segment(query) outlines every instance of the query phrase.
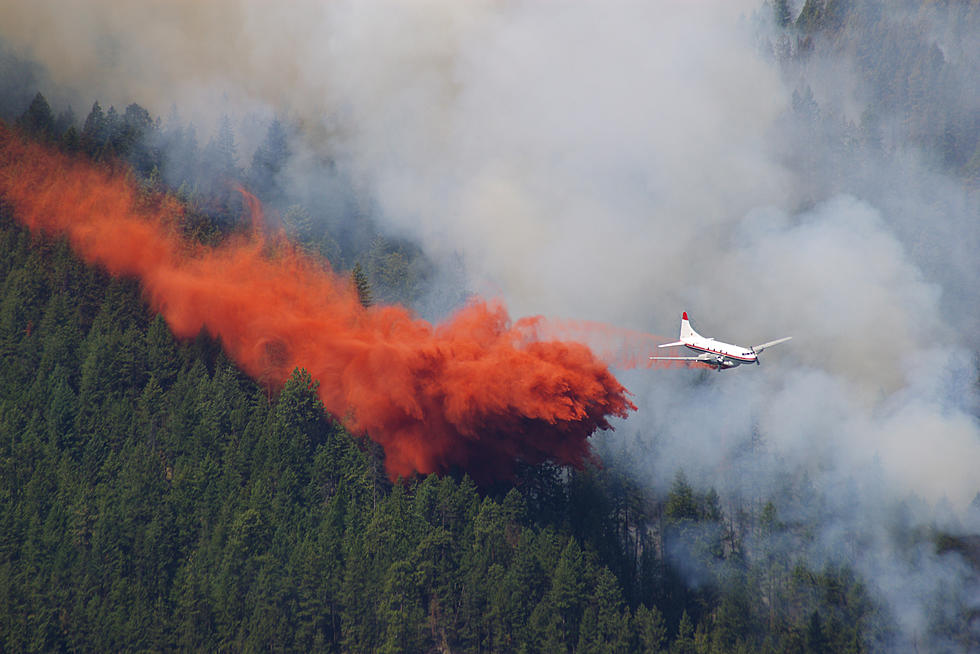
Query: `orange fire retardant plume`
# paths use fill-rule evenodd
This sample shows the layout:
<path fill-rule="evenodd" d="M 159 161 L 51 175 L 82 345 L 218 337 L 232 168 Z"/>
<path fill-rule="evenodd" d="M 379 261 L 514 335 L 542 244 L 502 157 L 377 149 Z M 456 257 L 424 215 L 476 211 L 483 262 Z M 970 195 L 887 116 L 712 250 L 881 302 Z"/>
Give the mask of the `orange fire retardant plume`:
<path fill-rule="evenodd" d="M 623 417 L 634 408 L 625 389 L 587 346 L 578 343 L 529 339 L 500 304 L 479 301 L 466 306 L 444 324 L 433 326 L 398 306 L 362 307 L 350 279 L 332 272 L 327 263 L 302 254 L 285 242 L 268 247 L 256 229 L 251 237 L 239 237 L 213 248 L 190 242 L 177 233 L 183 209 L 171 197 L 142 193 L 124 175 L 28 141 L 0 124 L 0 196 L 19 221 L 35 232 L 66 237 L 81 257 L 114 275 L 138 277 L 151 309 L 163 315 L 176 337 L 189 338 L 206 328 L 245 372 L 273 387 L 281 387 L 295 367 L 305 368 L 319 383 L 319 396 L 327 410 L 355 434 L 366 435 L 383 445 L 390 477 L 445 471 L 457 465 L 482 481 L 509 476 L 516 461 L 581 465 L 592 457 L 588 437 L 597 429 L 607 429 L 609 416 Z M 257 225 L 261 220 L 257 201 L 246 194 Z"/>

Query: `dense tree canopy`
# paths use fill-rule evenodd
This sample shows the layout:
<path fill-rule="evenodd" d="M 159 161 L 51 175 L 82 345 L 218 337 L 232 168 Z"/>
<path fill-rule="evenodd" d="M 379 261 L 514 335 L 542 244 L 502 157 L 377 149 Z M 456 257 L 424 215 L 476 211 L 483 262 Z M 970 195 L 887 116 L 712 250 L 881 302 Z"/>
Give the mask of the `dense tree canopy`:
<path fill-rule="evenodd" d="M 175 341 L 162 317 L 148 314 L 134 281 L 113 279 L 79 261 L 64 242 L 45 241 L 17 226 L 0 198 L 0 651 L 277 650 L 352 652 L 855 652 L 889 649 L 895 620 L 846 564 L 808 561 L 806 545 L 816 538 L 807 524 L 780 514 L 780 503 L 766 496 L 734 509 L 717 492 L 697 490 L 679 470 L 664 494 L 648 490 L 619 470 L 592 467 L 583 471 L 527 466 L 510 482 L 480 489 L 463 473 L 388 481 L 378 447 L 348 434 L 322 410 L 310 374 L 297 369 L 284 388 L 266 388 L 237 371 L 207 332 L 188 342 Z M 280 179 L 292 153 L 289 123 L 272 120 L 245 168 L 230 119 L 210 139 L 174 113 L 163 122 L 135 103 L 120 112 L 95 103 L 79 124 L 69 108 L 58 114 L 38 92 L 15 121 L 22 132 L 110 166 L 127 165 L 145 189 L 174 194 L 189 208 L 183 230 L 204 242 L 215 243 L 242 226 L 235 184 L 245 182 L 278 212 L 279 227 L 306 249 L 328 255 L 334 266 L 357 262 L 349 273 L 363 303 L 412 300 L 422 295 L 430 266 L 417 246 L 380 236 L 357 204 L 316 197 L 293 198 Z M 852 48 L 873 101 L 854 134 L 884 148 L 879 116 L 899 112 L 905 129 L 942 165 L 970 183 L 980 183 L 980 152 L 976 116 L 943 113 L 942 95 L 975 91 L 977 81 L 930 43 L 925 22 L 889 20 L 872 1 L 808 0 L 795 18 L 788 2 L 772 2 L 786 61 L 800 61 L 821 48 Z M 980 647 L 969 625 L 969 606 L 929 625 L 966 652 Z M 797 90 L 791 110 L 818 122 L 832 119 L 805 84 Z M 939 549 L 976 553 L 969 541 L 943 536 Z M 959 3 L 962 25 L 977 25 L 977 3 Z M 785 494 L 805 498 L 807 479 L 789 483 Z M 357 227 L 337 229 L 336 210 Z"/>
<path fill-rule="evenodd" d="M 700 495 L 679 474 L 670 493 L 662 499 L 628 490 L 632 482 L 604 469 L 570 473 L 553 467 L 526 468 L 513 482 L 480 490 L 466 477 L 422 477 L 391 484 L 384 475 L 379 449 L 349 435 L 325 414 L 315 392 L 317 382 L 298 369 L 282 390 L 263 388 L 237 371 L 205 332 L 191 342 L 176 342 L 161 317 L 148 315 L 133 281 L 111 279 L 78 261 L 63 242 L 39 242 L 4 215 L 0 224 L 0 634 L 4 650 L 269 649 L 344 651 L 666 651 L 729 651 L 734 648 L 782 650 L 797 642 L 814 651 L 841 651 L 844 644 L 862 649 L 868 624 L 887 625 L 848 570 L 813 571 L 784 552 L 753 564 L 720 541 L 726 518 L 714 493 Z M 702 581 L 692 590 L 686 575 L 694 562 Z"/>

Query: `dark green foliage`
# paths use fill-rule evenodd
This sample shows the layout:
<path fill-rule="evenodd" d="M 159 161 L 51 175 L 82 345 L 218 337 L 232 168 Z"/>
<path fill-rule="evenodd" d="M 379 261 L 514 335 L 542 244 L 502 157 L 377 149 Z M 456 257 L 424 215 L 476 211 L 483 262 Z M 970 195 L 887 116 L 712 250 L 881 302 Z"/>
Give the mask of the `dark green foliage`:
<path fill-rule="evenodd" d="M 17 124 L 25 133 L 37 139 L 45 141 L 53 141 L 58 135 L 56 121 L 50 105 L 42 94 L 38 92 L 24 114 L 18 119 Z"/>
<path fill-rule="evenodd" d="M 0 578 L 0 632 L 3 650 L 284 649 L 340 651 L 513 650 L 549 651 L 552 642 L 583 651 L 624 651 L 631 645 L 630 615 L 615 576 L 563 529 L 535 528 L 524 497 L 513 487 L 499 501 L 483 496 L 469 479 L 425 478 L 392 486 L 381 477 L 373 449 L 349 436 L 323 413 L 312 378 L 298 370 L 274 399 L 237 371 L 205 335 L 186 343 L 175 342 L 160 317 L 147 316 L 134 283 L 88 274 L 62 244 L 33 243 L 4 217 L 0 314 L 3 384 L 0 388 Z"/>
<path fill-rule="evenodd" d="M 298 370 L 274 399 L 237 371 L 205 333 L 187 343 L 175 343 L 161 318 L 146 315 L 134 283 L 89 273 L 62 244 L 34 243 L 4 217 L 0 237 L 0 347 L 3 381 L 0 391 L 0 628 L 3 650 L 231 649 L 236 650 L 587 652 L 746 650 L 764 645 L 806 651 L 862 651 L 866 632 L 881 633 L 882 623 L 861 585 L 846 568 L 812 572 L 800 561 L 793 568 L 776 553 L 750 566 L 722 537 L 723 515 L 716 492 L 700 494 L 680 474 L 660 507 L 662 532 L 649 521 L 658 504 L 611 471 L 587 470 L 565 477 L 554 467 L 526 468 L 515 485 L 484 497 L 469 479 L 427 477 L 392 486 L 381 475 L 377 452 L 326 418 L 309 374 Z M 773 505 L 761 510 L 761 530 L 782 531 Z"/>
<path fill-rule="evenodd" d="M 125 158 L 136 171 L 144 176 L 149 176 L 154 169 L 158 169 L 161 162 L 160 155 L 156 148 L 152 145 L 157 139 L 155 135 L 158 127 L 147 110 L 135 103 L 127 106 L 122 118 L 122 123 L 118 131 L 114 148 L 119 155 Z"/>
<path fill-rule="evenodd" d="M 862 586 L 845 567 L 813 572 L 800 562 L 791 567 L 775 554 L 750 565 L 722 543 L 719 528 L 725 521 L 716 492 L 698 493 L 680 473 L 669 495 L 657 502 L 614 472 L 591 469 L 566 476 L 554 467 L 526 468 L 515 485 L 484 493 L 469 480 L 430 476 L 392 485 L 380 473 L 378 453 L 326 417 L 309 374 L 297 370 L 275 398 L 237 371 L 207 335 L 177 344 L 160 317 L 146 315 L 135 284 L 86 272 L 63 244 L 32 243 L 2 215 L 0 264 L 0 372 L 0 645 L 7 650 L 215 650 L 561 652 L 825 651 L 864 651 L 865 633 L 880 633 L 882 623 Z M 697 589 L 687 587 L 691 567 L 657 555 L 666 548 L 699 563 Z M 760 530 L 784 531 L 772 504 L 760 512 Z M 759 602 L 762 596 L 774 601 L 772 617 Z M 662 514 L 662 532 L 648 516 Z"/>
<path fill-rule="evenodd" d="M 656 606 L 649 608 L 644 605 L 640 605 L 636 612 L 634 624 L 638 637 L 638 651 L 644 654 L 659 654 L 666 643 L 667 631 L 663 618 Z"/>
<path fill-rule="evenodd" d="M 372 243 L 367 256 L 366 275 L 373 289 L 374 299 L 387 303 L 399 303 L 408 304 L 419 297 L 425 281 L 430 273 L 430 265 L 415 245 L 404 241 L 393 241 L 377 236 Z"/>
<path fill-rule="evenodd" d="M 94 158 L 100 157 L 108 140 L 109 134 L 107 119 L 101 106 L 97 100 L 83 123 L 80 141 L 81 147 L 90 156 Z"/>
<path fill-rule="evenodd" d="M 657 496 L 616 470 L 525 466 L 513 482 L 479 490 L 465 475 L 417 478 L 394 484 L 385 478 L 379 447 L 354 438 L 322 412 L 314 380 L 299 369 L 277 395 L 241 375 L 205 331 L 189 342 L 176 343 L 162 317 L 147 315 L 133 281 L 114 281 L 78 262 L 64 243 L 42 243 L 14 225 L 0 207 L 0 650 L 221 650 L 539 652 L 811 652 L 887 650 L 892 636 L 889 619 L 846 565 L 813 567 L 803 556 L 809 540 L 807 525 L 783 523 L 776 503 L 761 501 L 734 520 L 717 492 L 696 490 L 680 472 L 667 495 Z M 122 157 L 148 187 L 167 186 L 189 205 L 184 231 L 201 242 L 217 242 L 239 216 L 230 184 L 244 176 L 228 119 L 202 152 L 194 127 L 172 118 L 165 129 L 137 104 L 121 115 L 96 103 L 78 130 L 70 113 L 55 120 L 40 93 L 23 116 L 33 133 L 100 160 Z M 894 107 L 927 106 L 934 81 L 949 65 L 917 39 L 893 38 L 878 47 L 915 47 L 898 70 L 881 72 L 878 51 L 858 41 L 860 71 L 871 79 L 875 104 L 861 120 L 866 140 Z M 362 303 L 418 298 L 429 271 L 422 253 L 411 244 L 376 238 L 367 250 L 345 252 L 348 261 L 365 261 L 351 272 Z M 341 248 L 318 224 L 322 216 L 286 198 L 277 178 L 290 156 L 284 128 L 274 122 L 250 163 L 247 180 L 286 208 L 281 223 L 305 248 L 341 260 Z M 974 131 L 958 129 L 951 117 L 944 129 L 944 157 L 980 180 L 980 152 Z M 812 36 L 837 30 L 851 3 L 808 1 L 797 27 Z M 977 644 L 962 617 L 972 609 L 937 613 L 932 629 L 968 651 Z M 816 122 L 822 110 L 804 83 L 794 98 L 794 111 Z M 865 5 L 859 16 L 880 33 L 898 34 L 896 25 L 874 22 Z M 784 22 L 789 3 L 776 2 L 777 19 Z M 945 539 L 937 547 L 960 551 Z M 804 496 L 805 479 L 793 490 Z"/>
<path fill-rule="evenodd" d="M 373 298 L 370 284 L 361 266 L 358 262 L 351 271 L 351 275 L 353 283 L 357 292 L 360 303 L 366 308 L 370 307 L 373 303 Z"/>

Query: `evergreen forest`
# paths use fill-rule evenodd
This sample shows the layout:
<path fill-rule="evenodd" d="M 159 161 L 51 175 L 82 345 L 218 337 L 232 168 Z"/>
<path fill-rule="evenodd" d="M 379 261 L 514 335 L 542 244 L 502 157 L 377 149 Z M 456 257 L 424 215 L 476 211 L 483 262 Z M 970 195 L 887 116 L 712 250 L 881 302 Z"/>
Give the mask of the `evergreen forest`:
<path fill-rule="evenodd" d="M 513 483 L 478 489 L 466 475 L 388 481 L 378 451 L 366 440 L 353 438 L 325 415 L 314 392 L 316 382 L 299 369 L 284 388 L 272 394 L 236 370 L 205 332 L 191 342 L 175 342 L 162 318 L 147 315 L 134 281 L 112 279 L 76 259 L 64 242 L 42 242 L 4 215 L 0 235 L 2 258 L 0 421 L 1 498 L 0 629 L 5 651 L 211 650 L 396 652 L 419 651 L 649 651 L 861 651 L 868 634 L 887 625 L 861 583 L 845 568 L 811 569 L 802 561 L 774 552 L 759 560 L 746 556 L 744 538 L 713 493 L 698 494 L 679 473 L 667 497 L 652 498 L 612 470 L 563 471 L 552 466 L 523 469 Z M 782 524 L 770 504 L 752 519 L 752 533 L 806 529 Z M 694 559 L 672 562 L 667 543 L 683 543 Z M 691 589 L 684 567 L 694 564 L 708 577 Z"/>
<path fill-rule="evenodd" d="M 148 311 L 136 280 L 114 278 L 80 260 L 65 242 L 29 233 L 0 198 L 0 652 L 106 651 L 502 652 L 809 653 L 892 651 L 898 620 L 874 587 L 843 561 L 810 561 L 806 545 L 820 536 L 792 509 L 818 501 L 807 477 L 787 478 L 779 496 L 748 502 L 697 489 L 679 469 L 659 494 L 622 469 L 596 464 L 582 469 L 520 465 L 512 479 L 478 487 L 464 472 L 389 480 L 381 448 L 368 439 L 350 434 L 319 404 L 316 379 L 298 368 L 283 388 L 271 388 L 242 374 L 206 330 L 191 340 L 175 340 L 163 318 Z M 364 304 L 418 301 L 434 272 L 420 247 L 383 234 L 339 172 L 324 192 L 297 199 L 280 175 L 301 132 L 285 119 L 264 124 L 253 155 L 244 163 L 229 119 L 202 146 L 195 128 L 175 114 L 162 120 L 134 102 L 121 111 L 95 103 L 82 119 L 36 92 L 4 118 L 24 135 L 104 166 L 125 166 L 147 194 L 171 194 L 188 209 L 182 228 L 190 238 L 212 245 L 245 228 L 241 198 L 228 179 L 256 192 L 290 238 L 349 274 Z M 876 112 L 845 131 L 857 142 L 881 141 L 880 116 L 900 109 L 908 117 L 902 128 L 963 185 L 979 184 L 978 116 L 945 113 L 927 100 L 951 88 L 938 83 L 964 72 L 936 58 L 925 31 L 876 19 L 873 2 L 807 1 L 796 19 L 785 2 L 768 2 L 783 37 L 767 46 L 791 68 L 820 48 L 858 48 Z M 976 607 L 961 606 L 954 613 L 937 611 L 922 639 L 938 634 L 960 651 L 980 651 Z M 968 575 L 980 575 L 976 544 L 937 532 L 917 535 L 928 549 L 962 554 Z M 790 111 L 814 115 L 814 125 L 841 118 L 824 112 L 802 84 Z M 866 45 L 894 43 L 901 27 L 909 56 L 898 59 Z M 980 25 L 977 3 L 949 3 L 967 25 Z"/>

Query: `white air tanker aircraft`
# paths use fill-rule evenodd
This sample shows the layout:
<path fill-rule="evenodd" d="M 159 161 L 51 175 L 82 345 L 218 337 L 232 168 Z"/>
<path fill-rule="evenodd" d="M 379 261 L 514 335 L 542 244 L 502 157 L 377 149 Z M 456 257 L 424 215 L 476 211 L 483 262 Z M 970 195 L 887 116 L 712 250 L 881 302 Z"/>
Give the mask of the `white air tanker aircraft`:
<path fill-rule="evenodd" d="M 749 348 L 722 342 L 698 334 L 690 325 L 687 312 L 683 312 L 681 321 L 679 341 L 659 345 L 660 348 L 676 346 L 684 346 L 690 349 L 702 353 L 697 356 L 681 357 L 661 357 L 649 356 L 653 360 L 666 360 L 699 362 L 709 365 L 719 371 L 735 367 L 747 363 L 759 363 L 758 355 L 762 350 L 786 341 L 793 337 L 785 337 Z"/>

